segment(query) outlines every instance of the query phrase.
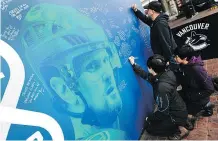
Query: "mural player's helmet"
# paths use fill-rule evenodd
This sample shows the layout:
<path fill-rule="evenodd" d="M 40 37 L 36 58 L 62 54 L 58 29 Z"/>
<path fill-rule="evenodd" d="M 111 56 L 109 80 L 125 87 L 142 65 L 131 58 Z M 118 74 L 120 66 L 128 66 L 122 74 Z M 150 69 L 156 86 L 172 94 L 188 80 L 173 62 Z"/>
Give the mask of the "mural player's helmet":
<path fill-rule="evenodd" d="M 49 80 L 44 79 L 53 73 L 50 71 L 46 72 L 42 72 L 43 68 L 50 67 L 54 68 L 61 72 L 64 76 L 67 83 L 72 92 L 76 93 L 75 83 L 77 78 L 79 74 L 77 68 L 70 67 L 66 66 L 61 66 L 67 62 L 71 62 L 77 57 L 99 49 L 105 49 L 109 55 L 111 66 L 113 69 L 122 67 L 120 61 L 116 48 L 114 44 L 109 42 L 105 34 L 103 29 L 98 25 L 90 18 L 82 14 L 76 10 L 71 7 L 57 5 L 51 4 L 40 4 L 31 8 L 28 12 L 23 22 L 22 36 L 21 39 L 22 44 L 25 49 L 27 59 L 36 74 L 48 91 L 52 94 L 52 90 L 48 86 Z M 69 74 L 67 71 L 71 69 Z"/>

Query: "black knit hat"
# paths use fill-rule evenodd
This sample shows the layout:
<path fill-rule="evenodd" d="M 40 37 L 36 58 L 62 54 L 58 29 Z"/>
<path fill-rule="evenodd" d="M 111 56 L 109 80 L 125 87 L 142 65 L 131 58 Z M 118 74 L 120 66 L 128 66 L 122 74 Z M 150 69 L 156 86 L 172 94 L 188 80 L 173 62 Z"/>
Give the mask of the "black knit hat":
<path fill-rule="evenodd" d="M 144 9 L 150 9 L 155 11 L 159 13 L 163 12 L 162 11 L 162 6 L 160 2 L 156 1 L 153 1 L 148 4 L 149 5 L 144 6 Z"/>

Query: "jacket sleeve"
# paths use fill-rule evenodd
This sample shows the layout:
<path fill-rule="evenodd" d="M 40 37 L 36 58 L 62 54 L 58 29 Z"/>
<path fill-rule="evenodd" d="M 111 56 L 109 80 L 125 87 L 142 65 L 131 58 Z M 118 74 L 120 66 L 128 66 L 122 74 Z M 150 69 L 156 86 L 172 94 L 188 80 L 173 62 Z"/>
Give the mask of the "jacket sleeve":
<path fill-rule="evenodd" d="M 149 26 L 151 26 L 152 22 L 152 20 L 145 15 L 139 10 L 136 11 L 136 12 L 133 10 L 137 18 L 138 18 L 143 22 Z"/>
<path fill-rule="evenodd" d="M 150 82 L 151 83 L 153 83 L 154 79 L 151 74 L 143 70 L 139 65 L 135 64 L 134 63 L 133 68 L 134 72 L 141 77 L 146 80 Z"/>
<path fill-rule="evenodd" d="M 196 101 L 205 97 L 207 97 L 211 95 L 215 90 L 214 91 L 214 86 L 211 78 L 207 73 L 205 69 L 204 70 L 203 66 L 193 66 L 193 72 L 194 80 L 195 78 L 197 85 L 198 83 L 198 89 L 194 89 L 190 91 L 190 96 L 189 94 L 190 98 L 194 101 Z"/>
<path fill-rule="evenodd" d="M 158 40 L 160 43 L 161 47 L 164 54 L 162 55 L 168 60 L 175 60 L 172 57 L 173 54 L 172 49 L 173 48 L 172 45 L 172 41 L 171 36 L 172 36 L 169 28 L 168 25 L 167 25 L 164 23 L 160 22 L 160 24 L 159 22 L 157 26 L 156 24 L 159 33 L 157 38 L 160 40 Z"/>
<path fill-rule="evenodd" d="M 158 95 L 156 99 L 157 107 L 158 105 L 157 111 L 150 115 L 149 114 L 148 120 L 151 121 L 160 120 L 164 120 L 168 118 L 169 118 L 169 110 L 170 104 L 169 106 L 170 102 L 169 95 L 170 92 L 164 87 L 160 87 L 162 88 L 158 88 Z"/>

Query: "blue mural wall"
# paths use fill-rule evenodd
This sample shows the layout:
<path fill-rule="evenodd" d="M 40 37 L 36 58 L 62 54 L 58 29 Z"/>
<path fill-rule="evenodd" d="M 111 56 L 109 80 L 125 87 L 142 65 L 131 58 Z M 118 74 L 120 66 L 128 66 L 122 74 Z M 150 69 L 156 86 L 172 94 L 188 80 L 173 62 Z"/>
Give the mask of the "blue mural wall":
<path fill-rule="evenodd" d="M 132 55 L 138 57 L 137 63 L 139 64 L 146 70 L 145 62 L 151 53 L 150 46 L 149 31 L 149 27 L 139 21 L 134 15 L 130 7 L 134 3 L 141 5 L 139 1 L 131 0 L 122 1 L 118 0 L 103 1 L 98 0 L 1 0 L 1 43 L 0 48 L 1 64 L 0 71 L 2 75 L 0 82 L 2 99 L 0 108 L 7 109 L 0 111 L 2 116 L 0 121 L 2 128 L 0 139 L 17 140 L 30 140 L 36 138 L 42 138 L 48 140 L 73 140 L 77 139 L 88 140 L 111 140 L 138 139 L 141 132 L 144 117 L 152 110 L 153 100 L 151 86 L 146 82 L 134 74 L 131 66 L 128 61 L 128 57 Z"/>

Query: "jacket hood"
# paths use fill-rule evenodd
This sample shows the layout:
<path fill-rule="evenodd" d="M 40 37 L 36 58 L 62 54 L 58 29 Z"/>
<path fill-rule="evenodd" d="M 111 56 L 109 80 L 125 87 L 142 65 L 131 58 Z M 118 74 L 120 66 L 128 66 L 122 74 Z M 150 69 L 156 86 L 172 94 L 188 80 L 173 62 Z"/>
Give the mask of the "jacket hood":
<path fill-rule="evenodd" d="M 169 17 L 167 14 L 163 13 L 162 13 L 154 20 L 154 24 L 160 21 L 163 22 L 164 22 L 168 23 Z"/>
<path fill-rule="evenodd" d="M 198 57 L 194 56 L 189 60 L 188 65 L 202 65 L 203 67 L 204 63 L 202 60 L 201 56 L 196 56 Z"/>

